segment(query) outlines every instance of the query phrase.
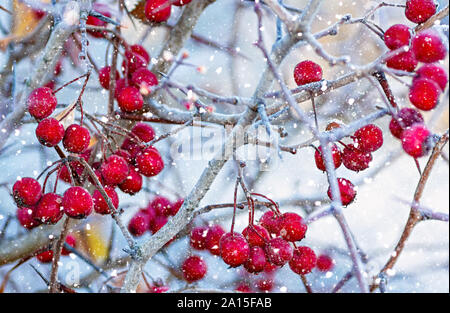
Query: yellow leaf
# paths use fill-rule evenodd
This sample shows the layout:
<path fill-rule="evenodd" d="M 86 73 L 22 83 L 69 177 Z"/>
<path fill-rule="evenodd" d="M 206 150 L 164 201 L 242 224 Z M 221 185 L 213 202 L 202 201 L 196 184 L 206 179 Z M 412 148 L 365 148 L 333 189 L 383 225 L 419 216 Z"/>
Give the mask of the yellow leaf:
<path fill-rule="evenodd" d="M 105 239 L 106 239 L 100 228 L 99 230 L 99 225 L 91 224 L 91 228 L 85 231 L 87 247 L 90 255 L 97 261 L 102 261 L 106 259 L 108 255 L 108 245 Z"/>

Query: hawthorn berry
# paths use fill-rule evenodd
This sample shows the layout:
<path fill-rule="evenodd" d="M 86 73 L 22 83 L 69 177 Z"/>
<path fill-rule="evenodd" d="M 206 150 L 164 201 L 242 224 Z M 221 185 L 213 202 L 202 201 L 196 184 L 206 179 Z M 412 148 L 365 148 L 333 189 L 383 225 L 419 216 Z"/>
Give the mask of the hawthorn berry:
<path fill-rule="evenodd" d="M 93 201 L 94 209 L 98 214 L 100 214 L 104 215 L 113 213 L 113 212 L 108 205 L 107 201 L 104 198 L 100 190 L 96 189 L 93 193 L 92 197 Z M 104 189 L 106 193 L 109 197 L 114 207 L 117 209 L 119 205 L 119 200 L 118 196 L 116 192 L 113 187 L 107 186 Z"/>
<path fill-rule="evenodd" d="M 248 293 L 252 292 L 252 290 L 250 286 L 248 285 L 250 284 L 244 283 L 239 283 L 237 287 L 236 286 L 235 291 L 237 291 L 243 293 Z"/>
<path fill-rule="evenodd" d="M 130 86 L 121 89 L 117 100 L 118 100 L 118 104 L 121 110 L 128 113 L 134 112 L 139 110 L 142 109 L 143 105 L 143 100 L 142 96 L 137 88 Z"/>
<path fill-rule="evenodd" d="M 377 126 L 373 124 L 369 124 L 359 129 L 355 132 L 354 137 L 358 149 L 364 152 L 373 152 L 379 149 L 383 144 L 383 133 L 381 129 Z"/>
<path fill-rule="evenodd" d="M 47 118 L 40 121 L 37 127 L 35 132 L 37 138 L 41 144 L 48 147 L 52 147 L 58 144 L 63 138 L 65 133 L 64 126 L 57 120 L 53 118 Z"/>
<path fill-rule="evenodd" d="M 362 171 L 368 168 L 373 159 L 371 153 L 365 152 L 362 151 L 351 144 L 348 144 L 344 149 L 342 154 L 342 158 L 344 166 L 348 169 L 357 172 Z"/>
<path fill-rule="evenodd" d="M 141 174 L 147 177 L 157 176 L 164 168 L 164 162 L 162 158 L 157 149 L 152 147 L 149 147 L 137 154 L 136 159 L 137 168 Z"/>
<path fill-rule="evenodd" d="M 439 101 L 439 98 L 441 94 L 441 90 L 438 84 L 431 79 L 423 78 L 418 79 L 414 80 L 409 92 L 409 99 L 412 104 L 419 109 L 425 111 L 429 111 L 435 108 Z"/>
<path fill-rule="evenodd" d="M 387 67 L 398 70 L 400 70 L 408 72 L 413 72 L 416 68 L 419 62 L 416 58 L 415 54 L 410 50 L 409 51 L 397 52 L 387 58 L 386 63 Z"/>
<path fill-rule="evenodd" d="M 150 56 L 146 49 L 141 45 L 137 44 L 134 44 L 129 47 L 132 52 L 137 54 L 144 58 L 147 63 L 151 62 L 150 61 Z"/>
<path fill-rule="evenodd" d="M 418 24 L 422 23 L 428 20 L 432 16 L 436 13 L 436 3 L 432 0 L 409 0 L 406 2 L 405 15 L 408 20 Z"/>
<path fill-rule="evenodd" d="M 402 146 L 405 152 L 415 158 L 418 158 L 424 156 L 428 153 L 430 149 L 429 140 L 431 136 L 431 133 L 424 124 L 415 124 L 409 128 L 405 129 L 402 135 Z"/>
<path fill-rule="evenodd" d="M 301 216 L 295 213 L 287 212 L 289 213 L 285 213 L 281 216 L 280 223 L 280 234 L 282 238 L 288 241 L 293 242 L 301 240 L 304 238 L 307 230 L 307 226 L 304 222 Z"/>
<path fill-rule="evenodd" d="M 242 232 L 242 234 L 248 242 L 250 246 L 256 246 L 263 247 L 270 238 L 269 232 L 262 226 L 258 225 L 248 225 Z"/>
<path fill-rule="evenodd" d="M 150 227 L 151 219 L 149 213 L 145 210 L 140 210 L 133 216 L 129 222 L 128 227 L 129 232 L 134 236 L 137 237 L 142 236 Z"/>
<path fill-rule="evenodd" d="M 276 215 L 273 211 L 266 211 L 262 216 L 259 221 L 261 225 L 262 226 L 267 229 L 268 232 L 272 234 L 279 235 L 280 231 L 280 217 Z"/>
<path fill-rule="evenodd" d="M 142 68 L 147 68 L 148 64 L 145 58 L 141 55 L 130 50 L 125 51 L 125 58 L 122 63 L 122 70 L 125 76 L 127 73 L 129 78 L 130 77 L 138 70 Z"/>
<path fill-rule="evenodd" d="M 170 216 L 172 204 L 170 200 L 165 197 L 161 196 L 156 196 L 149 205 L 150 206 L 154 208 L 158 216 L 159 215 Z"/>
<path fill-rule="evenodd" d="M 298 274 L 303 275 L 310 273 L 314 268 L 316 266 L 317 258 L 314 252 L 311 248 L 304 246 L 298 246 L 294 251 L 292 259 L 289 261 L 289 265 L 292 271 Z"/>
<path fill-rule="evenodd" d="M 325 254 L 318 255 L 316 265 L 318 270 L 322 272 L 327 272 L 332 270 L 334 266 L 334 262 L 332 258 L 329 256 Z"/>
<path fill-rule="evenodd" d="M 168 20 L 170 16 L 171 12 L 171 1 L 169 0 L 147 0 L 147 2 L 145 8 L 145 15 L 147 19 L 153 22 L 159 23 L 160 22 L 164 22 Z"/>
<path fill-rule="evenodd" d="M 89 15 L 86 21 L 86 24 L 92 26 L 103 27 L 107 26 L 107 22 L 104 21 L 96 17 L 91 16 Z M 109 11 L 107 6 L 99 3 L 94 3 L 92 7 L 92 9 L 98 12 L 107 17 L 111 18 L 111 14 Z M 106 31 L 87 30 L 90 35 L 97 38 L 101 38 L 105 35 Z"/>
<path fill-rule="evenodd" d="M 119 184 L 124 181 L 127 177 L 129 172 L 129 167 L 126 161 L 121 157 L 117 155 L 111 155 L 101 166 L 100 170 L 105 183 L 105 184 L 114 186 Z"/>
<path fill-rule="evenodd" d="M 213 225 L 208 228 L 208 231 L 206 236 L 206 240 L 205 245 L 206 243 L 206 247 L 210 252 L 211 254 L 216 255 L 220 255 L 220 241 L 221 237 L 225 234 L 225 230 L 219 225 Z"/>
<path fill-rule="evenodd" d="M 116 79 L 115 93 L 114 95 L 117 100 L 118 100 L 121 92 L 124 88 L 130 86 L 127 84 L 127 80 L 125 78 L 121 78 L 117 80 Z"/>
<path fill-rule="evenodd" d="M 133 127 L 131 131 L 131 133 L 135 135 L 142 141 L 146 143 L 147 143 L 154 139 L 155 136 L 155 132 L 153 128 L 149 125 L 145 123 L 136 123 Z"/>
<path fill-rule="evenodd" d="M 399 111 L 397 115 L 392 118 L 390 123 L 389 128 L 393 136 L 397 138 L 401 139 L 403 131 L 408 128 L 414 124 L 419 123 L 423 123 L 424 119 L 421 113 L 415 109 L 409 108 L 404 108 Z"/>
<path fill-rule="evenodd" d="M 219 243 L 220 249 L 220 255 L 224 262 L 231 267 L 236 267 L 241 265 L 246 262 L 249 257 L 250 252 L 250 248 L 248 243 L 242 234 L 236 232 L 230 233 L 232 232 L 224 234 L 221 238 Z"/>
<path fill-rule="evenodd" d="M 346 206 L 353 202 L 356 196 L 356 192 L 355 187 L 350 181 L 344 178 L 338 178 L 338 183 L 341 196 L 342 205 Z M 333 200 L 331 188 L 331 186 L 330 186 L 327 193 L 329 198 Z"/>
<path fill-rule="evenodd" d="M 433 63 L 444 59 L 447 53 L 447 50 L 438 32 L 432 29 L 427 29 L 415 35 L 412 41 L 411 49 L 415 56 L 417 60 L 426 63 Z"/>
<path fill-rule="evenodd" d="M 294 70 L 294 78 L 297 85 L 299 86 L 315 82 L 322 80 L 322 76 L 323 74 L 321 66 L 311 61 L 307 60 L 297 64 Z"/>
<path fill-rule="evenodd" d="M 384 34 L 384 40 L 387 47 L 392 50 L 395 50 L 404 46 L 409 46 L 410 41 L 412 36 L 411 34 L 411 30 L 408 26 L 401 24 L 397 24 L 392 26 L 388 29 L 386 31 Z"/>
<path fill-rule="evenodd" d="M 248 259 L 244 264 L 244 268 L 250 273 L 258 273 L 263 271 L 265 267 L 266 262 L 267 262 L 265 253 L 263 249 L 264 248 L 262 248 L 258 246 L 254 246 L 250 248 L 250 250 Z"/>
<path fill-rule="evenodd" d="M 131 154 L 127 151 L 123 149 L 119 149 L 114 152 L 114 155 L 116 155 L 123 158 L 127 163 L 132 163 L 132 159 Z"/>
<path fill-rule="evenodd" d="M 90 141 L 90 134 L 88 130 L 84 127 L 77 124 L 73 124 L 68 126 L 65 133 L 63 140 L 63 145 L 65 149 L 69 152 L 76 153 L 81 153 L 87 149 L 89 145 Z"/>
<path fill-rule="evenodd" d="M 315 160 L 316 166 L 319 170 L 324 171 L 326 171 L 325 161 L 322 154 L 322 147 L 320 146 L 316 149 L 315 154 Z M 332 149 L 332 155 L 335 168 L 336 169 L 340 167 L 342 163 L 342 157 L 341 152 L 337 146 L 336 144 L 332 144 L 331 151 Z"/>
<path fill-rule="evenodd" d="M 99 82 L 101 86 L 105 89 L 109 90 L 110 84 L 110 80 L 111 66 L 105 66 L 99 70 Z M 118 71 L 116 69 L 116 75 L 115 80 L 117 81 L 120 77 L 120 75 Z"/>
<path fill-rule="evenodd" d="M 40 225 L 41 223 L 33 218 L 36 207 L 20 207 L 20 205 L 17 209 L 16 214 L 18 220 L 21 225 L 25 228 L 30 230 Z"/>
<path fill-rule="evenodd" d="M 70 234 L 66 236 L 65 243 L 71 247 L 74 248 L 76 247 L 76 238 Z M 71 252 L 67 248 L 63 247 L 60 254 L 65 256 L 70 254 Z"/>
<path fill-rule="evenodd" d="M 197 256 L 190 256 L 183 262 L 182 267 L 183 278 L 188 282 L 191 283 L 197 281 L 201 279 L 206 275 L 207 271 L 207 267 L 206 263 L 201 257 Z"/>
<path fill-rule="evenodd" d="M 158 85 L 158 80 L 155 74 L 154 74 L 149 70 L 145 68 L 141 68 L 139 69 L 133 73 L 131 80 L 134 85 L 139 89 L 140 93 L 144 95 L 145 96 L 149 95 L 151 93 L 151 89 L 150 87 L 157 85 Z"/>
<path fill-rule="evenodd" d="M 82 187 L 78 186 L 74 186 L 67 189 L 64 194 L 62 203 L 64 211 L 66 215 L 72 218 L 81 219 L 86 217 L 91 214 L 93 207 L 93 201 L 91 196 L 87 190 Z"/>
<path fill-rule="evenodd" d="M 14 183 L 12 191 L 13 191 L 13 197 L 18 206 L 32 206 L 36 205 L 41 198 L 42 194 L 42 190 L 41 186 L 38 181 L 29 177 L 25 177 L 18 180 Z"/>
<path fill-rule="evenodd" d="M 54 193 L 48 193 L 43 195 L 36 207 L 33 214 L 33 218 L 45 224 L 56 224 L 62 217 L 64 212 L 62 205 L 62 197 Z"/>
<path fill-rule="evenodd" d="M 200 226 L 201 227 L 196 227 L 192 229 L 190 236 L 190 244 L 193 248 L 198 250 L 202 250 L 206 249 L 206 239 L 208 231 L 208 227 L 204 227 Z"/>
<path fill-rule="evenodd" d="M 124 181 L 121 182 L 118 186 L 121 191 L 128 194 L 133 195 L 139 192 L 142 188 L 143 183 L 143 179 L 141 175 L 138 172 L 136 168 L 130 166 L 129 171 L 129 172 L 127 176 Z"/>
<path fill-rule="evenodd" d="M 27 105 L 29 113 L 35 118 L 39 120 L 47 117 L 51 115 L 55 109 L 57 105 L 57 100 L 51 88 L 46 87 L 41 87 L 32 91 L 29 96 L 27 100 Z"/>
<path fill-rule="evenodd" d="M 273 290 L 274 286 L 274 281 L 272 278 L 266 277 L 267 278 L 259 279 L 256 283 L 257 289 L 263 292 L 269 292 Z"/>
<path fill-rule="evenodd" d="M 52 262 L 53 258 L 53 250 L 48 250 L 43 252 L 42 252 L 37 255 L 36 258 L 37 258 L 39 262 L 44 263 L 48 263 Z"/>
<path fill-rule="evenodd" d="M 442 92 L 443 91 L 444 91 L 448 82 L 448 76 L 444 68 L 438 64 L 426 64 L 421 67 L 416 71 L 417 77 L 414 79 L 426 78 L 430 79 L 435 82 L 440 86 Z"/>
<path fill-rule="evenodd" d="M 150 226 L 150 231 L 154 234 L 160 230 L 168 221 L 168 217 L 162 215 L 158 215 L 151 221 Z"/>
<path fill-rule="evenodd" d="M 289 242 L 280 237 L 277 237 L 272 239 L 266 244 L 265 249 L 268 261 L 278 266 L 282 266 L 286 264 L 292 257 L 293 253 L 293 248 Z"/>
<path fill-rule="evenodd" d="M 67 165 L 63 165 L 60 170 L 58 176 L 58 178 L 65 182 L 70 184 L 72 181 L 69 170 L 67 167 Z M 72 161 L 74 162 L 69 162 L 71 169 L 72 173 L 81 176 L 84 170 L 83 166 L 80 162 L 76 161 Z"/>

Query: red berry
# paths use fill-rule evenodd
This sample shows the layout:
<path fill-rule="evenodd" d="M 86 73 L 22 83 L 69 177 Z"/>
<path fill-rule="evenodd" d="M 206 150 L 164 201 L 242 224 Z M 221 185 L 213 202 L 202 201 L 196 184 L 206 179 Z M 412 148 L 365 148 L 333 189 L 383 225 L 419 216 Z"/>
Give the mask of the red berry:
<path fill-rule="evenodd" d="M 136 125 L 132 128 L 131 132 L 135 135 L 142 141 L 146 143 L 147 143 L 154 139 L 155 135 L 155 132 L 153 128 L 149 125 L 145 123 L 136 123 Z"/>
<path fill-rule="evenodd" d="M 19 222 L 24 228 L 28 229 L 32 229 L 40 225 L 41 223 L 33 218 L 36 208 L 34 207 L 18 207 L 16 214 Z"/>
<path fill-rule="evenodd" d="M 432 80 L 437 83 L 440 87 L 442 91 L 444 91 L 448 82 L 448 77 L 446 71 L 443 67 L 438 64 L 426 64 L 417 70 L 417 77 L 414 79 L 421 78 L 427 78 Z"/>
<path fill-rule="evenodd" d="M 104 215 L 113 213 L 100 191 L 100 190 L 96 189 L 93 193 L 93 197 L 92 195 L 93 200 L 94 210 L 99 214 L 100 214 Z M 113 204 L 113 206 L 117 209 L 119 205 L 119 200 L 118 196 L 116 192 L 112 187 L 107 186 L 103 188 L 106 190 L 105 191 L 111 200 Z"/>
<path fill-rule="evenodd" d="M 172 3 L 172 5 L 178 6 L 182 6 L 190 3 L 193 0 L 173 0 Z"/>
<path fill-rule="evenodd" d="M 149 206 L 155 209 L 155 210 L 158 216 L 159 215 L 170 216 L 172 204 L 171 201 L 166 198 L 162 196 L 158 196 L 153 199 Z"/>
<path fill-rule="evenodd" d="M 132 159 L 131 154 L 127 151 L 123 149 L 119 149 L 113 153 L 116 155 L 123 158 L 127 163 L 132 163 L 133 160 Z"/>
<path fill-rule="evenodd" d="M 383 144 L 383 133 L 381 129 L 377 126 L 373 124 L 369 124 L 357 130 L 354 135 L 354 139 L 356 140 L 357 146 L 358 149 L 364 152 L 373 152 L 379 149 Z"/>
<path fill-rule="evenodd" d="M 323 76 L 322 68 L 317 64 L 311 61 L 304 61 L 297 64 L 294 70 L 294 78 L 297 85 L 299 86 L 315 82 L 322 80 L 322 74 Z"/>
<path fill-rule="evenodd" d="M 266 211 L 262 216 L 259 221 L 261 225 L 262 226 L 267 229 L 268 232 L 272 234 L 279 235 L 280 231 L 280 217 L 279 217 L 272 211 Z"/>
<path fill-rule="evenodd" d="M 155 74 L 154 74 L 149 70 L 145 68 L 141 68 L 136 71 L 133 74 L 131 79 L 134 85 L 138 88 L 141 93 L 145 96 L 149 95 L 151 92 L 151 86 L 158 85 L 158 80 Z"/>
<path fill-rule="evenodd" d="M 261 279 L 259 279 L 256 283 L 257 288 L 261 291 L 265 292 L 269 292 L 273 290 L 274 286 L 274 280 L 271 278 L 265 277 L 267 278 Z"/>
<path fill-rule="evenodd" d="M 138 144 L 130 138 L 125 138 L 121 146 L 121 148 L 129 153 L 131 160 L 131 164 L 135 165 L 136 164 L 136 160 L 135 160 L 138 154 L 143 151 L 145 147 Z"/>
<path fill-rule="evenodd" d="M 267 260 L 264 270 L 265 273 L 267 274 L 271 274 L 273 273 L 280 268 L 280 267 L 272 263 L 268 260 Z"/>
<path fill-rule="evenodd" d="M 356 196 L 356 192 L 355 187 L 350 181 L 344 178 L 338 178 L 338 183 L 341 196 L 342 205 L 346 206 L 353 202 Z M 330 199 L 333 200 L 332 195 L 331 187 L 329 187 L 327 194 Z"/>
<path fill-rule="evenodd" d="M 331 271 L 334 266 L 334 262 L 332 258 L 330 256 L 323 254 L 319 256 L 318 256 L 316 265 L 318 270 L 322 272 L 326 272 Z"/>
<path fill-rule="evenodd" d="M 136 156 L 136 162 L 140 173 L 146 177 L 150 177 L 158 175 L 162 171 L 164 167 L 164 162 L 162 158 L 157 149 L 152 147 L 148 147 Z"/>
<path fill-rule="evenodd" d="M 350 170 L 357 172 L 362 171 L 368 168 L 373 159 L 371 153 L 364 152 L 350 144 L 345 147 L 343 151 L 342 157 L 344 166 Z"/>
<path fill-rule="evenodd" d="M 172 209 L 170 215 L 175 216 L 178 212 L 182 206 L 184 202 L 184 199 L 180 199 L 178 200 L 174 203 L 172 205 Z"/>
<path fill-rule="evenodd" d="M 289 242 L 285 240 L 280 237 L 277 237 L 270 240 L 267 244 L 265 248 L 266 253 L 268 261 L 278 266 L 282 266 L 288 262 L 292 257 L 293 253 L 293 249 Z"/>
<path fill-rule="evenodd" d="M 319 170 L 326 171 L 325 161 L 322 155 L 322 148 L 320 145 L 317 150 L 316 148 L 315 155 L 315 160 L 316 166 Z M 332 146 L 332 155 L 334 163 L 335 169 L 339 168 L 341 166 L 342 162 L 341 152 L 335 143 Z"/>
<path fill-rule="evenodd" d="M 40 121 L 36 129 L 36 136 L 41 144 L 48 147 L 52 147 L 56 145 L 63 139 L 65 131 L 63 125 L 57 120 L 53 118 L 47 118 Z"/>
<path fill-rule="evenodd" d="M 284 240 L 293 242 L 301 240 L 304 238 L 307 230 L 307 225 L 303 221 L 302 217 L 295 213 L 288 213 L 283 214 L 280 221 L 280 234 Z"/>
<path fill-rule="evenodd" d="M 431 80 L 426 78 L 421 78 L 413 81 L 409 94 L 409 98 L 411 103 L 420 110 L 429 111 L 435 108 L 439 101 L 441 90 L 438 84 Z"/>
<path fill-rule="evenodd" d="M 94 3 L 92 9 L 98 12 L 107 17 L 111 17 L 111 13 L 109 11 L 107 6 L 99 3 Z M 88 16 L 86 23 L 88 25 L 94 26 L 103 27 L 107 26 L 107 22 L 103 21 L 98 18 L 92 16 Z M 104 36 L 106 32 L 102 31 L 88 30 L 88 33 L 94 37 L 99 38 L 103 37 Z"/>
<path fill-rule="evenodd" d="M 182 266 L 182 270 L 183 276 L 186 281 L 190 283 L 197 281 L 201 279 L 206 275 L 207 271 L 207 267 L 206 263 L 201 257 L 197 256 L 190 256 L 183 262 Z"/>
<path fill-rule="evenodd" d="M 168 221 L 168 219 L 166 216 L 158 215 L 153 219 L 153 220 L 150 225 L 150 229 L 153 234 L 154 234 L 160 230 Z"/>
<path fill-rule="evenodd" d="M 194 248 L 198 250 L 202 250 L 206 249 L 206 239 L 208 231 L 208 227 L 196 227 L 191 231 L 190 238 L 190 245 Z"/>
<path fill-rule="evenodd" d="M 417 66 L 418 65 L 418 61 L 416 57 L 412 51 L 410 50 L 411 51 L 398 52 L 395 53 L 386 60 L 386 63 L 387 67 L 398 70 L 400 70 L 409 72 L 413 72 Z"/>
<path fill-rule="evenodd" d="M 303 275 L 310 273 L 316 265 L 317 259 L 315 254 L 313 250 L 308 247 L 304 246 L 300 246 L 295 249 L 293 256 L 289 263 L 289 265 L 292 271 L 298 274 Z"/>
<path fill-rule="evenodd" d="M 392 50 L 395 50 L 404 46 L 409 46 L 410 41 L 412 36 L 411 35 L 411 31 L 409 27 L 405 25 L 401 24 L 396 24 L 387 29 L 384 35 L 384 40 L 387 47 Z"/>
<path fill-rule="evenodd" d="M 122 70 L 125 76 L 127 73 L 130 78 L 133 73 L 142 68 L 147 68 L 148 64 L 144 57 L 139 54 L 134 52 L 130 50 L 129 50 L 125 52 L 125 58 L 123 61 L 122 66 Z"/>
<path fill-rule="evenodd" d="M 208 228 L 208 231 L 206 237 L 206 247 L 210 252 L 211 254 L 216 255 L 220 255 L 220 240 L 221 238 L 225 233 L 224 229 L 219 225 L 213 225 Z"/>
<path fill-rule="evenodd" d="M 250 248 L 250 253 L 248 259 L 244 264 L 244 268 L 250 273 L 258 273 L 263 271 L 265 267 L 266 262 L 267 262 L 265 254 L 263 248 L 256 246 L 254 246 Z"/>
<path fill-rule="evenodd" d="M 148 229 L 149 231 L 151 220 L 150 216 L 147 211 L 148 210 L 140 210 L 133 216 L 129 222 L 128 227 L 129 232 L 134 236 L 138 237 L 143 235 Z"/>
<path fill-rule="evenodd" d="M 117 80 L 116 79 L 115 93 L 114 95 L 116 99 L 120 99 L 119 98 L 121 92 L 124 88 L 129 86 L 125 78 L 121 78 Z"/>
<path fill-rule="evenodd" d="M 27 177 L 25 177 L 15 182 L 12 190 L 14 199 L 18 206 L 32 206 L 36 205 L 41 198 L 42 194 L 42 190 L 41 186 L 37 180 Z"/>
<path fill-rule="evenodd" d="M 103 88 L 108 90 L 110 86 L 110 80 L 111 66 L 105 66 L 99 70 L 99 82 L 100 84 Z M 116 69 L 116 75 L 115 80 L 117 81 L 120 77 L 119 73 Z"/>
<path fill-rule="evenodd" d="M 77 186 L 68 188 L 63 196 L 63 200 L 62 204 L 64 209 L 64 212 L 70 217 L 78 219 L 84 218 L 91 214 L 93 207 L 93 201 L 91 196 L 87 190 L 82 187 Z"/>
<path fill-rule="evenodd" d="M 67 235 L 65 241 L 65 243 L 73 248 L 77 247 L 76 246 L 76 239 L 75 237 L 71 235 Z M 70 250 L 69 250 L 64 247 L 63 246 L 61 253 L 63 255 L 69 255 L 71 253 Z"/>
<path fill-rule="evenodd" d="M 259 225 L 248 225 L 242 232 L 242 234 L 248 242 L 250 246 L 256 246 L 263 247 L 270 238 L 270 236 L 267 230 L 263 227 Z"/>
<path fill-rule="evenodd" d="M 220 240 L 220 255 L 225 263 L 232 267 L 236 267 L 241 265 L 246 262 L 249 256 L 250 252 L 250 248 L 247 242 L 242 234 L 236 232 L 224 234 Z"/>
<path fill-rule="evenodd" d="M 402 136 L 402 144 L 404 151 L 413 157 L 418 158 L 424 156 L 428 153 L 430 149 L 429 140 L 431 136 L 431 132 L 427 129 L 425 125 L 421 124 L 415 124 L 409 128 L 404 130 Z"/>
<path fill-rule="evenodd" d="M 47 117 L 51 115 L 55 109 L 57 105 L 57 100 L 51 89 L 47 87 L 41 87 L 32 91 L 29 96 L 27 102 L 28 110 L 30 114 L 34 117 L 39 120 Z"/>
<path fill-rule="evenodd" d="M 121 182 L 118 186 L 121 191 L 128 194 L 133 195 L 139 192 L 142 188 L 143 183 L 143 179 L 142 177 L 134 167 L 130 167 L 129 172 L 125 180 Z"/>
<path fill-rule="evenodd" d="M 150 290 L 149 289 L 149 293 L 164 293 L 170 290 L 171 289 L 167 286 L 152 286 Z"/>
<path fill-rule="evenodd" d="M 407 0 L 406 5 L 405 14 L 408 20 L 418 24 L 422 23 L 428 20 L 432 16 L 436 13 L 436 3 L 432 0 Z"/>
<path fill-rule="evenodd" d="M 248 293 L 252 292 L 251 287 L 246 283 L 241 283 L 235 288 L 235 292 L 236 291 L 244 293 Z"/>
<path fill-rule="evenodd" d="M 70 184 L 71 182 L 71 178 L 70 173 L 66 165 L 63 165 L 58 175 L 58 178 L 65 182 Z M 75 161 L 73 162 L 69 162 L 70 165 L 73 173 L 74 175 L 75 173 L 79 176 L 81 176 L 84 170 L 84 168 L 80 162 Z"/>
<path fill-rule="evenodd" d="M 73 124 L 68 126 L 65 133 L 63 140 L 63 145 L 65 149 L 69 152 L 76 153 L 80 153 L 84 151 L 88 148 L 90 141 L 90 135 L 89 130 L 77 124 Z"/>
<path fill-rule="evenodd" d="M 423 31 L 419 33 L 413 38 L 412 43 L 412 50 L 417 60 L 426 63 L 431 63 L 439 61 L 444 59 L 446 55 L 447 50 L 438 32 L 432 29 L 428 29 Z"/>
<path fill-rule="evenodd" d="M 48 193 L 43 195 L 36 208 L 34 212 L 33 218 L 43 223 L 48 224 L 56 224 L 62 217 L 64 212 L 62 205 L 62 197 L 54 193 Z"/>
<path fill-rule="evenodd" d="M 123 112 L 128 112 L 128 113 L 137 111 L 143 108 L 143 100 L 142 96 L 137 88 L 129 86 L 130 87 L 126 87 L 122 88 L 118 97 L 118 104 L 120 108 Z"/>
<path fill-rule="evenodd" d="M 121 157 L 117 155 L 111 155 L 101 167 L 101 171 L 105 184 L 111 185 L 115 185 L 119 184 L 124 181 L 127 177 L 129 172 L 129 167 L 126 161 Z"/>
<path fill-rule="evenodd" d="M 48 263 L 52 262 L 53 256 L 53 251 L 51 250 L 47 250 L 49 251 L 45 251 L 37 255 L 36 258 L 42 263 Z"/>
<path fill-rule="evenodd" d="M 146 6 L 145 9 L 145 14 L 148 20 L 158 23 L 167 21 L 169 19 L 171 12 L 171 1 L 169 0 L 147 0 Z"/>
<path fill-rule="evenodd" d="M 129 47 L 131 51 L 139 55 L 144 58 L 147 63 L 151 62 L 150 61 L 150 56 L 147 51 L 142 45 L 134 44 Z"/>
<path fill-rule="evenodd" d="M 393 136 L 397 138 L 401 139 L 403 131 L 408 128 L 414 124 L 419 123 L 423 123 L 424 121 L 422 114 L 418 111 L 414 109 L 410 108 L 403 108 L 398 112 L 397 116 L 393 117 L 389 125 L 390 130 Z"/>

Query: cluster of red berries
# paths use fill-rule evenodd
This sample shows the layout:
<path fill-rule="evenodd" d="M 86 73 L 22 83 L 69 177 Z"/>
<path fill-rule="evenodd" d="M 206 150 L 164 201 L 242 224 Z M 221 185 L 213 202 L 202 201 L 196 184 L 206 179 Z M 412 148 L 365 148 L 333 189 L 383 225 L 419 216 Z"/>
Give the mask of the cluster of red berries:
<path fill-rule="evenodd" d="M 153 235 L 159 230 L 167 223 L 169 218 L 177 214 L 182 205 L 184 200 L 180 199 L 173 203 L 165 197 L 161 196 L 156 196 L 153 200 L 149 202 L 147 207 L 141 209 L 133 216 L 129 222 L 128 227 L 129 230 L 132 235 L 138 237 L 143 235 L 149 230 Z"/>
<path fill-rule="evenodd" d="M 447 48 L 438 31 L 429 29 L 415 33 L 414 29 L 402 24 L 397 24 L 390 27 L 384 34 L 385 45 L 394 52 L 386 61 L 387 66 L 394 69 L 410 72 L 417 71 L 409 91 L 409 100 L 418 110 L 427 111 L 434 109 L 439 102 L 440 95 L 446 88 L 448 81 L 448 76 L 445 70 L 438 62 L 444 59 L 447 54 Z M 422 114 L 415 109 L 405 108 L 398 111 L 391 121 L 390 128 L 393 135 L 401 140 L 405 152 L 416 158 L 426 155 L 430 147 L 431 133 L 424 124 Z M 423 23 L 436 13 L 436 3 L 432 0 L 407 0 L 405 14 L 408 19 L 415 23 Z M 425 63 L 416 71 L 419 62 Z M 401 48 L 405 50 L 398 53 L 394 51 Z"/>

